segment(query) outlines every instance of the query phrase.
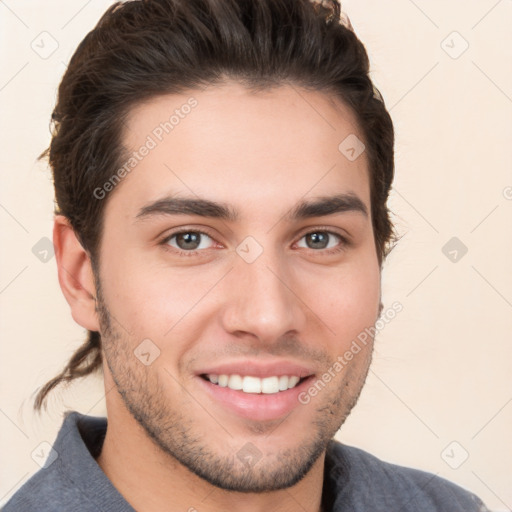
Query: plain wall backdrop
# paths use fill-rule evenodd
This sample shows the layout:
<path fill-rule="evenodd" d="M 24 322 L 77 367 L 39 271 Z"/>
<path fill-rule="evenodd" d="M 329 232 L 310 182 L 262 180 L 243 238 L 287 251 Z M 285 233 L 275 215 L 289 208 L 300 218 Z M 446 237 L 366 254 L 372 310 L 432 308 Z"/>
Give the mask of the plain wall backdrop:
<path fill-rule="evenodd" d="M 358 404 L 336 437 L 342 442 L 358 446 L 387 461 L 431 471 L 476 493 L 494 510 L 512 510 L 512 154 L 512 0 L 397 0 L 391 3 L 375 0 L 350 0 L 342 4 L 370 56 L 373 77 L 393 118 L 396 132 L 396 176 L 389 203 L 401 240 L 386 261 L 382 275 L 384 308 L 398 300 L 404 309 L 377 334 L 373 365 Z M 59 371 L 84 337 L 85 330 L 74 323 L 58 284 L 55 260 L 51 252 L 53 193 L 50 170 L 35 159 L 50 143 L 49 123 L 59 81 L 76 46 L 112 2 L 103 0 L 58 1 L 0 1 L 0 119 L 1 153 L 0 223 L 1 227 L 0 276 L 1 382 L 0 409 L 0 505 L 39 468 L 38 457 L 54 440 L 66 408 L 94 415 L 105 415 L 102 381 L 91 377 L 51 395 L 48 412 L 38 416 L 31 411 L 33 392 Z"/>

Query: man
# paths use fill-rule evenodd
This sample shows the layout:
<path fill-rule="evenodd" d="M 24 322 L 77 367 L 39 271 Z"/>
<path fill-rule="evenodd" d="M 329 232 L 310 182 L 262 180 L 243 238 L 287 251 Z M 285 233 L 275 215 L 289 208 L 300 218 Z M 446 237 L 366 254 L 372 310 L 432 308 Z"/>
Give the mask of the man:
<path fill-rule="evenodd" d="M 55 130 L 48 154 L 54 176 L 57 206 L 53 235 L 60 283 L 75 321 L 89 331 L 88 339 L 61 373 L 41 390 L 35 405 L 40 409 L 48 392 L 59 384 L 103 368 L 108 420 L 68 413 L 53 447 L 56 455 L 7 504 L 4 511 L 277 511 L 485 511 L 478 497 L 434 475 L 385 463 L 363 451 L 332 440 L 357 401 L 371 362 L 374 336 L 364 337 L 382 313 L 380 278 L 382 265 L 394 238 L 386 202 L 393 177 L 393 127 L 381 96 L 370 81 L 367 54 L 334 2 L 313 3 L 308 0 L 137 0 L 112 6 L 78 48 L 61 83 L 54 113 Z"/>

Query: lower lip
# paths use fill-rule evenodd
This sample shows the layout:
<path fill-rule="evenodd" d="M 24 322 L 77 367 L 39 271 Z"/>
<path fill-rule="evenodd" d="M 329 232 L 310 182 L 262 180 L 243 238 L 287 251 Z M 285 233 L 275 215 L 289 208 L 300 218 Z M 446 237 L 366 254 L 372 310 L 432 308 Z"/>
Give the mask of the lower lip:
<path fill-rule="evenodd" d="M 276 393 L 268 394 L 263 394 L 247 393 L 214 384 L 198 376 L 198 379 L 205 390 L 213 399 L 224 407 L 244 418 L 259 421 L 267 421 L 279 419 L 288 414 L 295 408 L 301 405 L 298 398 L 299 394 L 307 389 L 314 376 L 309 377 L 293 388 Z"/>

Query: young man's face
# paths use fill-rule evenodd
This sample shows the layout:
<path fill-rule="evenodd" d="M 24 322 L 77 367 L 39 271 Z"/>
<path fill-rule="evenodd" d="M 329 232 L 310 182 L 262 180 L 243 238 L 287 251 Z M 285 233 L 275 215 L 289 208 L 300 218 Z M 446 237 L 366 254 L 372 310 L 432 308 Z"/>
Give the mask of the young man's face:
<path fill-rule="evenodd" d="M 110 411 L 126 407 L 160 448 L 207 481 L 225 489 L 256 492 L 287 487 L 298 481 L 320 456 L 356 402 L 371 361 L 372 339 L 353 358 L 340 360 L 357 336 L 379 318 L 380 274 L 371 221 L 370 194 L 367 155 L 337 149 L 343 140 L 364 139 L 347 107 L 334 107 L 323 94 L 286 86 L 253 95 L 239 85 L 232 84 L 154 99 L 132 110 L 123 142 L 131 153 L 146 144 L 150 149 L 113 192 L 106 205 L 100 253 L 100 295 L 106 383 L 114 381 L 118 389 L 107 395 Z M 316 212 L 316 216 L 297 216 L 296 205 L 341 195 L 358 198 L 367 211 L 366 216 L 353 199 L 346 211 Z M 192 211 L 193 203 L 186 213 L 173 213 L 172 199 L 221 202 L 237 219 L 216 217 L 219 208 L 200 208 L 204 215 Z M 172 131 L 157 128 L 178 109 Z M 228 374 L 231 387 L 245 386 L 246 392 L 210 382 L 207 375 L 223 384 Z M 283 376 L 305 378 L 294 388 L 276 392 L 278 387 L 293 386 L 294 380 Z M 191 108 L 181 108 L 192 96 L 198 102 Z M 260 384 L 267 393 L 257 393 Z"/>

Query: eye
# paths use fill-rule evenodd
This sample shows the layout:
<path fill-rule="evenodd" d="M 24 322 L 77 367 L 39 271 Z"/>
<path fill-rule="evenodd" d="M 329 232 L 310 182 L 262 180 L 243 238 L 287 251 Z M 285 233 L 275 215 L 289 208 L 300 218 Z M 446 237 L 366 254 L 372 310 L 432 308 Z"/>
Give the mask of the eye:
<path fill-rule="evenodd" d="M 181 252 L 194 253 L 199 250 L 211 248 L 210 244 L 213 240 L 208 234 L 202 231 L 194 230 L 196 231 L 188 230 L 174 233 L 165 238 L 162 242 L 162 244 L 171 246 Z"/>
<path fill-rule="evenodd" d="M 299 241 L 299 247 L 303 247 L 310 249 L 324 250 L 328 253 L 334 253 L 343 250 L 348 243 L 347 239 L 339 234 L 330 231 L 322 230 L 317 230 L 315 231 L 311 231 L 303 235 L 302 240 L 304 239 L 306 244 L 301 246 Z"/>
<path fill-rule="evenodd" d="M 165 247 L 170 247 L 181 256 L 192 256 L 214 247 L 215 241 L 212 236 L 205 232 L 200 230 L 185 229 L 170 234 L 162 240 L 161 244 Z M 305 233 L 300 239 L 297 245 L 302 248 L 310 249 L 323 254 L 331 254 L 339 252 L 345 249 L 350 245 L 349 240 L 343 236 L 337 233 L 328 230 L 316 229 L 316 230 Z M 301 244 L 302 239 L 305 241 L 305 245 Z"/>

